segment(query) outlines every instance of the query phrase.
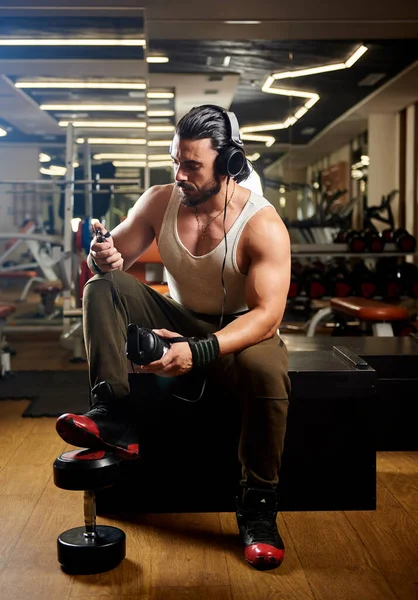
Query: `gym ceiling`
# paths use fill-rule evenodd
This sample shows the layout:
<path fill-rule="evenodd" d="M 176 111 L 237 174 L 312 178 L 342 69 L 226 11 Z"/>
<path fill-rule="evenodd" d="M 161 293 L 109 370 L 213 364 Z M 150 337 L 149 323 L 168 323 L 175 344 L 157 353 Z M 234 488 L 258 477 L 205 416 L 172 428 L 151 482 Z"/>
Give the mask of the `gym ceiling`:
<path fill-rule="evenodd" d="M 354 107 L 386 86 L 395 77 L 418 61 L 418 4 L 404 0 L 386 7 L 374 0 L 367 3 L 357 1 L 338 6 L 327 0 L 316 6 L 308 2 L 271 6 L 269 1 L 190 3 L 185 0 L 174 3 L 158 0 L 142 2 L 141 10 L 130 0 L 124 0 L 115 8 L 111 2 L 90 0 L 65 6 L 65 2 L 20 1 L 16 7 L 12 1 L 3 0 L 0 9 L 0 39 L 134 39 L 144 37 L 147 41 L 147 51 L 142 46 L 30 45 L 0 45 L 0 124 L 8 133 L 0 139 L 0 144 L 25 142 L 59 150 L 65 143 L 65 121 L 72 120 L 87 122 L 142 122 L 146 116 L 143 107 L 147 102 L 148 122 L 147 145 L 95 144 L 94 153 L 112 152 L 162 155 L 169 150 L 163 143 L 172 136 L 170 128 L 188 109 L 197 104 L 212 103 L 227 106 L 237 114 L 249 154 L 260 153 L 260 166 L 267 165 L 283 154 L 289 146 L 307 147 Z M 78 89 L 26 87 L 23 82 L 61 82 L 66 79 L 98 82 L 144 82 L 148 76 L 148 89 Z M 144 129 L 130 127 L 94 128 L 85 125 L 77 128 L 77 138 L 144 138 Z M 331 65 L 341 65 L 334 70 L 291 77 L 288 73 Z M 145 57 L 166 56 L 170 62 L 159 64 L 146 62 Z M 167 92 L 172 98 L 144 97 L 149 92 Z M 361 47 L 367 48 L 350 67 L 349 60 Z M 69 108 L 65 106 L 102 106 L 101 110 Z M 272 74 L 280 74 L 270 85 L 265 85 Z M 115 112 L 116 106 L 132 108 Z"/>

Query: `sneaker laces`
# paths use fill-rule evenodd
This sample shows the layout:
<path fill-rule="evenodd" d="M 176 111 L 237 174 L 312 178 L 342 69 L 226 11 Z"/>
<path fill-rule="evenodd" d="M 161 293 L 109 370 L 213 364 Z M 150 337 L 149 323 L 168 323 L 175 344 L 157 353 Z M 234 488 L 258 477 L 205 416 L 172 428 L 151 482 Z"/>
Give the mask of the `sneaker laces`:
<path fill-rule="evenodd" d="M 278 542 L 278 533 L 274 513 L 264 513 L 255 513 L 248 519 L 246 528 L 249 535 L 255 540 L 254 543 L 258 542 L 276 546 Z"/>
<path fill-rule="evenodd" d="M 109 412 L 109 408 L 106 404 L 98 402 L 98 403 L 92 405 L 92 406 L 89 412 L 94 412 L 94 414 L 101 416 L 106 416 Z"/>

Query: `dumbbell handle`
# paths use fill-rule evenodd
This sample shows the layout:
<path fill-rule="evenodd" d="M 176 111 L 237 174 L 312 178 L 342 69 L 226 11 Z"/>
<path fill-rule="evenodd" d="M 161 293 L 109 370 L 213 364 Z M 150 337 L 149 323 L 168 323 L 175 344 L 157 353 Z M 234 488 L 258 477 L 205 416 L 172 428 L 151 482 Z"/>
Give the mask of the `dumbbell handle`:
<path fill-rule="evenodd" d="M 84 490 L 84 516 L 85 530 L 84 537 L 92 539 L 96 537 L 96 503 L 95 492 L 92 490 Z"/>

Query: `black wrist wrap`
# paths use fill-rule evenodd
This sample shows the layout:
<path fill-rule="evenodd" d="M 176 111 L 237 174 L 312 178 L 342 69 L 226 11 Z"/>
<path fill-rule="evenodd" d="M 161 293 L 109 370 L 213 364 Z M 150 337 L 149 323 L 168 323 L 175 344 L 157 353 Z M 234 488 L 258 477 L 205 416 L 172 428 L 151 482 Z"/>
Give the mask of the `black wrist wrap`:
<path fill-rule="evenodd" d="M 219 343 L 217 337 L 212 334 L 208 334 L 206 338 L 190 337 L 186 338 L 190 347 L 194 366 L 200 368 L 208 366 L 215 362 L 219 355 Z"/>
<path fill-rule="evenodd" d="M 104 273 L 96 263 L 91 255 L 90 256 L 91 264 L 93 268 L 96 272 L 98 274 L 103 275 Z"/>

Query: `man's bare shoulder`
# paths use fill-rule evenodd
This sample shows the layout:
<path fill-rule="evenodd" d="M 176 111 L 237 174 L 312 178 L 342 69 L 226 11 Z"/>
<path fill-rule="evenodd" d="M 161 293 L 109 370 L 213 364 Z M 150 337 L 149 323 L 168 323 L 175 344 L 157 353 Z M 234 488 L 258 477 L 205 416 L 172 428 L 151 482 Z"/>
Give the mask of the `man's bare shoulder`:
<path fill-rule="evenodd" d="M 156 202 L 154 201 L 164 202 L 169 200 L 173 191 L 174 184 L 169 184 L 152 186 L 141 195 L 137 202 L 143 203 Z"/>
<path fill-rule="evenodd" d="M 132 210 L 133 216 L 144 216 L 144 214 L 155 214 L 164 211 L 170 199 L 174 186 L 173 184 L 167 184 L 165 185 L 155 185 L 146 190 L 137 200 Z"/>
<path fill-rule="evenodd" d="M 290 247 L 289 233 L 286 226 L 274 207 L 267 206 L 260 210 L 252 216 L 245 228 L 245 233 L 246 247 L 250 252 L 259 250 L 268 249 L 273 253 L 275 248 L 282 251 Z"/>

